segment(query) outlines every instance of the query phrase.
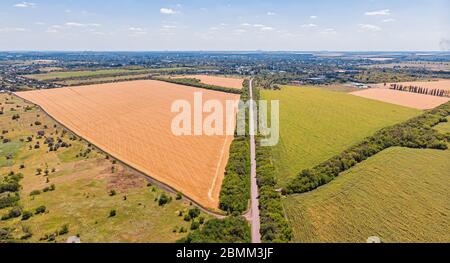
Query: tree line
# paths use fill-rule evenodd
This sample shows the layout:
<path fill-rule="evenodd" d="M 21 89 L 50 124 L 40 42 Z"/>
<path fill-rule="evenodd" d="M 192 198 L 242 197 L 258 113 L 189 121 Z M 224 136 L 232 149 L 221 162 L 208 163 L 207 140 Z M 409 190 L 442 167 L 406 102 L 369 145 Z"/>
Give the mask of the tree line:
<path fill-rule="evenodd" d="M 246 136 L 241 136 L 236 134 L 234 139 L 230 147 L 229 158 L 225 171 L 225 174 L 220 195 L 220 209 L 230 214 L 242 214 L 248 207 L 248 201 L 250 197 L 250 149 L 248 133 L 248 129 L 246 129 Z M 241 100 L 246 102 L 249 98 L 249 84 L 247 79 L 244 83 L 244 88 L 242 91 Z M 248 125 L 248 120 L 249 116 L 247 111 L 246 116 L 246 125 Z"/>
<path fill-rule="evenodd" d="M 275 242 L 273 243 L 284 243 L 289 242 L 292 238 L 292 230 L 284 214 L 284 210 L 281 201 L 281 194 L 276 189 L 277 182 L 275 172 L 274 163 L 272 156 L 271 148 L 267 147 L 263 147 L 259 144 L 261 138 L 257 138 L 256 152 L 257 174 L 257 181 L 259 189 L 260 226 L 261 240 L 267 243 Z M 259 89 L 255 89 L 254 92 L 255 96 L 255 100 L 259 100 L 260 96 Z"/>
<path fill-rule="evenodd" d="M 236 94 L 241 94 L 242 92 L 241 90 L 237 89 L 218 86 L 201 83 L 202 82 L 198 79 L 192 78 L 172 78 L 156 77 L 152 77 L 152 79 L 156 80 L 163 81 L 175 84 L 185 85 L 186 86 L 195 87 L 212 90 Z"/>
<path fill-rule="evenodd" d="M 352 147 L 324 162 L 310 169 L 306 169 L 300 172 L 295 179 L 292 180 L 283 191 L 284 194 L 303 193 L 313 190 L 320 186 L 328 183 L 341 173 L 372 156 L 390 147 L 426 148 L 444 150 L 448 148 L 447 144 L 450 140 L 449 136 L 441 134 L 432 128 L 438 124 L 448 121 L 446 117 L 450 115 L 450 101 L 419 116 L 402 123 L 389 127 L 383 129 L 377 132 L 372 136 L 367 138 L 358 144 Z"/>
<path fill-rule="evenodd" d="M 444 97 L 450 97 L 450 90 L 440 89 L 430 89 L 418 86 L 414 86 L 410 85 L 408 86 L 404 86 L 400 84 L 390 84 L 390 89 L 396 90 L 422 94 L 435 96 Z"/>

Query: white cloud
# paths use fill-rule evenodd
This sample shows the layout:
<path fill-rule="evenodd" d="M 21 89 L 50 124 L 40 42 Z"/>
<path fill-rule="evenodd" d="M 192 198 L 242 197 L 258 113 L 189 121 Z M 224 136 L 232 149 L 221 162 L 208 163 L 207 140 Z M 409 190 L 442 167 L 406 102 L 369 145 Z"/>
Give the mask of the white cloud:
<path fill-rule="evenodd" d="M 178 27 L 174 25 L 164 25 L 160 28 L 163 30 L 170 30 L 175 29 Z"/>
<path fill-rule="evenodd" d="M 65 23 L 66 26 L 71 27 L 82 27 L 86 26 L 85 24 L 74 22 L 69 22 Z"/>
<path fill-rule="evenodd" d="M 21 32 L 28 31 L 24 28 L 14 27 L 15 28 L 6 27 L 4 28 L 0 28 L 0 32 Z"/>
<path fill-rule="evenodd" d="M 36 3 L 26 2 L 21 2 L 23 3 L 18 3 L 13 6 L 19 8 L 24 8 L 35 7 L 36 5 Z"/>
<path fill-rule="evenodd" d="M 245 26 L 246 27 L 251 26 L 251 24 L 247 23 L 242 23 L 241 26 Z"/>
<path fill-rule="evenodd" d="M 265 26 L 260 29 L 262 31 L 272 31 L 275 29 L 273 27 Z"/>
<path fill-rule="evenodd" d="M 365 12 L 365 15 L 370 16 L 382 16 L 389 15 L 391 14 L 389 9 L 385 9 L 381 10 L 371 11 Z"/>
<path fill-rule="evenodd" d="M 390 18 L 382 20 L 383 23 L 395 22 L 397 20 L 393 18 Z"/>
<path fill-rule="evenodd" d="M 320 33 L 324 35 L 336 35 L 337 33 L 335 29 L 333 28 L 327 28 L 322 31 Z"/>
<path fill-rule="evenodd" d="M 312 28 L 317 27 L 317 25 L 312 23 L 308 24 L 304 24 L 300 26 L 303 28 Z"/>
<path fill-rule="evenodd" d="M 317 19 L 319 17 L 317 16 L 314 15 L 310 16 L 310 19 Z"/>
<path fill-rule="evenodd" d="M 262 24 L 261 24 L 254 24 L 253 27 L 260 28 L 262 28 L 266 26 Z"/>
<path fill-rule="evenodd" d="M 361 30 L 366 31 L 377 32 L 382 30 L 379 26 L 368 24 L 359 24 L 358 26 Z"/>
<path fill-rule="evenodd" d="M 214 31 L 221 29 L 218 27 L 210 27 L 209 30 Z"/>
<path fill-rule="evenodd" d="M 135 32 L 141 32 L 146 31 L 142 28 L 138 27 L 129 27 L 128 30 Z"/>
<path fill-rule="evenodd" d="M 234 30 L 234 33 L 237 34 L 243 34 L 247 32 L 246 30 L 242 29 L 238 29 Z"/>
<path fill-rule="evenodd" d="M 35 22 L 35 25 L 46 25 L 46 23 L 42 22 Z"/>
<path fill-rule="evenodd" d="M 175 10 L 174 9 L 168 8 L 161 8 L 160 11 L 161 14 L 172 15 L 177 14 L 180 12 Z"/>
<path fill-rule="evenodd" d="M 277 14 L 274 12 L 269 12 L 271 11 L 267 12 L 267 15 L 270 16 L 274 16 Z"/>

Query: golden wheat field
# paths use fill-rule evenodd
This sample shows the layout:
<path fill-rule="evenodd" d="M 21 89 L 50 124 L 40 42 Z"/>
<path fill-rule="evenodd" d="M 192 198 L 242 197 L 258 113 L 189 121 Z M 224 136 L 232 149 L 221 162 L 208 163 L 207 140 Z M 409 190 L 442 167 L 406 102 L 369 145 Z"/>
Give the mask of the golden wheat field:
<path fill-rule="evenodd" d="M 205 136 L 175 136 L 171 130 L 172 119 L 179 113 L 171 113 L 171 105 L 175 100 L 182 99 L 187 101 L 194 105 L 194 92 L 201 92 L 203 96 L 203 101 L 214 99 L 224 102 L 228 100 L 239 100 L 239 95 L 194 88 L 163 82 L 151 80 L 125 82 L 45 90 L 39 90 L 15 93 L 19 96 L 38 105 L 51 116 L 77 134 L 118 159 L 143 172 L 155 179 L 181 192 L 203 206 L 209 208 L 214 209 L 218 207 L 220 190 L 228 157 L 229 148 L 234 136 Z"/>

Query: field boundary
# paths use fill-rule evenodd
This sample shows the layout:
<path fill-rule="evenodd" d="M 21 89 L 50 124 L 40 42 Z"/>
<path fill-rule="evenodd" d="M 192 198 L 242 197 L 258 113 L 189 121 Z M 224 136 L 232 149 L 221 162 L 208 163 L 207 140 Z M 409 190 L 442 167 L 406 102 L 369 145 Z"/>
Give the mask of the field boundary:
<path fill-rule="evenodd" d="M 79 135 L 68 127 L 57 120 L 46 111 L 40 106 L 26 99 L 25 99 L 14 93 L 10 93 L 22 100 L 28 103 L 37 107 L 49 117 L 59 125 L 65 129 L 76 135 L 84 141 L 91 145 L 99 151 L 111 157 L 125 167 L 132 170 L 145 179 L 149 182 L 156 185 L 164 190 L 174 194 L 181 193 L 183 194 L 183 197 L 196 206 L 204 212 L 210 215 L 220 219 L 225 217 L 225 213 L 223 212 L 214 211 L 201 205 L 201 204 L 197 202 L 193 199 L 169 185 L 162 182 L 158 180 L 129 164 L 116 157 L 112 154 L 109 153 L 83 137 Z"/>
<path fill-rule="evenodd" d="M 153 80 L 166 82 L 174 84 L 182 85 L 190 87 L 199 88 L 208 90 L 212 90 L 220 92 L 236 94 L 241 94 L 243 93 L 241 89 L 230 88 L 219 86 L 206 84 L 199 82 L 189 81 L 191 82 L 183 81 L 190 78 L 188 78 L 182 79 L 184 78 L 176 79 L 173 78 L 155 77 L 150 78 Z"/>

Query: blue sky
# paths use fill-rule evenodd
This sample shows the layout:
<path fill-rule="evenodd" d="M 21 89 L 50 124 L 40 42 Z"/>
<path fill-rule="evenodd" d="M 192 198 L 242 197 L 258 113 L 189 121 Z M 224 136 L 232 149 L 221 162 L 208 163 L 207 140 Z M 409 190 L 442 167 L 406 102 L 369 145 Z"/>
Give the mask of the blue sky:
<path fill-rule="evenodd" d="M 27 0 L 30 2 L 3 0 L 0 3 L 0 50 L 143 50 L 147 51 L 160 50 L 336 50 L 381 51 L 386 50 L 448 50 L 450 46 L 450 0 L 342 0 L 305 1 L 297 0 L 191 0 L 167 1 L 111 0 L 107 1 L 93 0 Z"/>

